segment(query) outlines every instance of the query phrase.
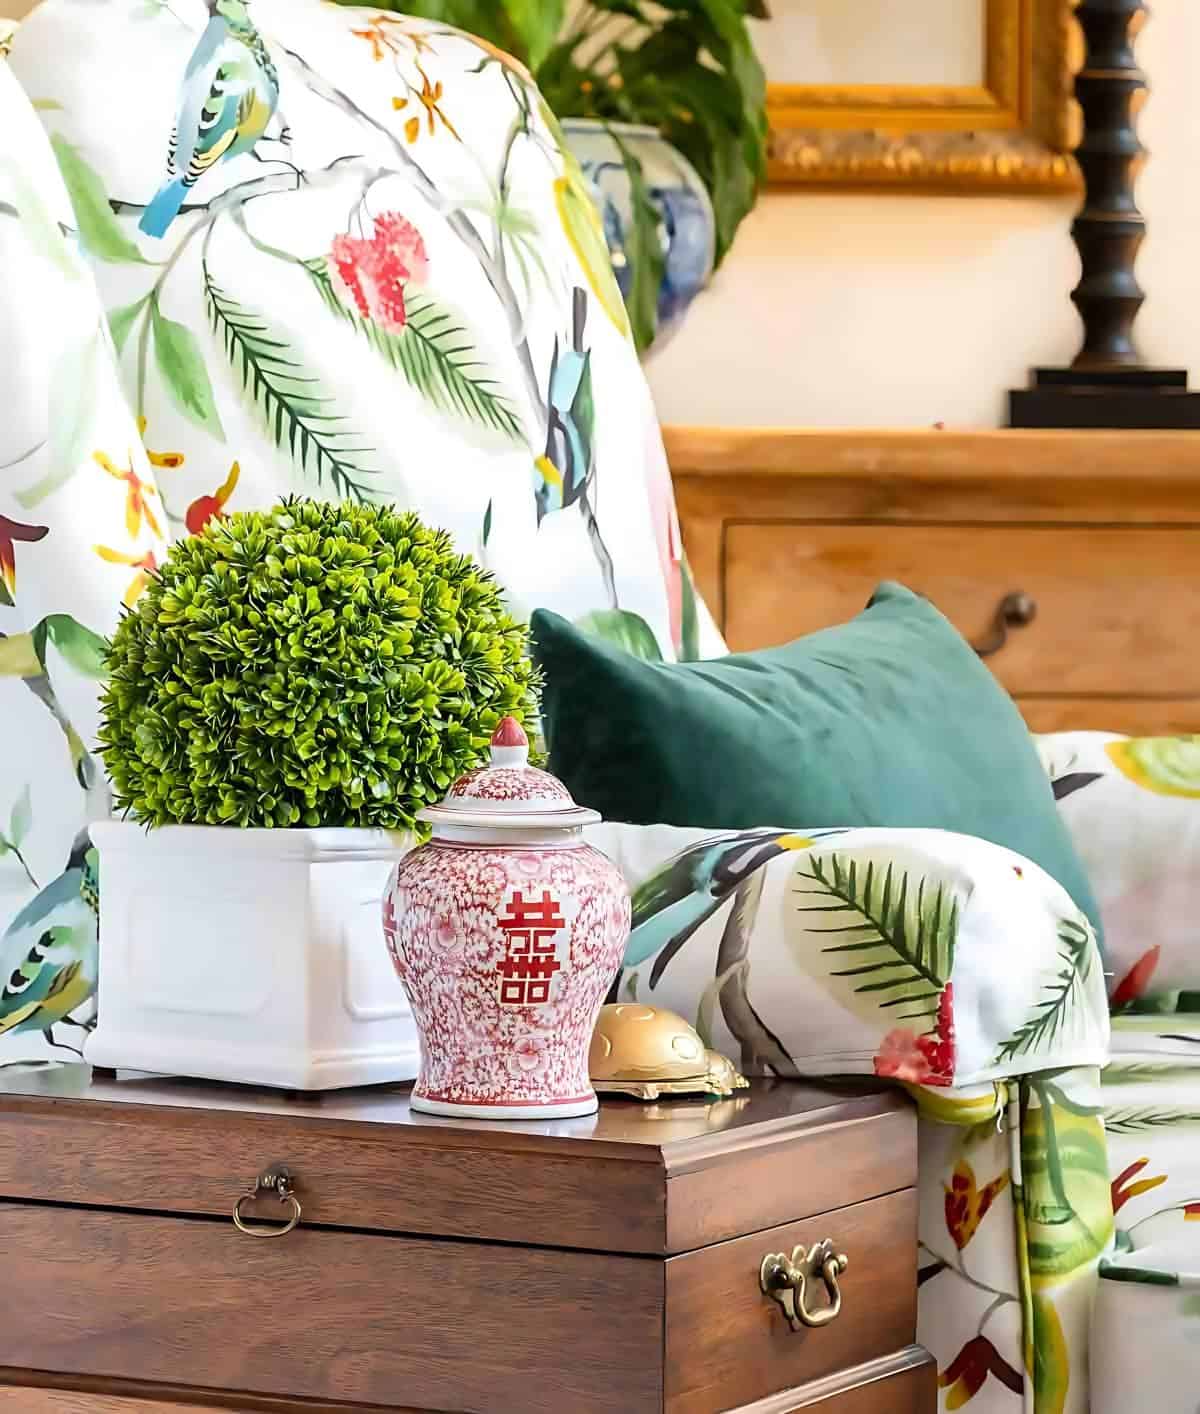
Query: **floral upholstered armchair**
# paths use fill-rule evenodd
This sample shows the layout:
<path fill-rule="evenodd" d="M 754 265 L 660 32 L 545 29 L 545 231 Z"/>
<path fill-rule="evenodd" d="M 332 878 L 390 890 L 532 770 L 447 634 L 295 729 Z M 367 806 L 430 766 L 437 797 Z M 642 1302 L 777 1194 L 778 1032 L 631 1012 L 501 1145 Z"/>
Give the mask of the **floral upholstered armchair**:
<path fill-rule="evenodd" d="M 644 654 L 701 658 L 723 649 L 686 572 L 662 443 L 588 194 L 555 122 L 519 65 L 445 27 L 304 0 L 43 0 L 0 62 L 0 407 L 0 976 L 0 1065 L 69 1060 L 89 1019 L 95 985 L 97 892 L 88 827 L 111 807 L 93 751 L 103 642 L 177 537 L 287 492 L 392 499 L 447 527 L 496 574 L 522 613 L 544 605 Z M 1089 1324 L 1103 1259 L 1116 1263 L 1113 1208 L 1132 1245 L 1157 1222 L 1171 1240 L 1200 1190 L 1185 1134 L 1190 1090 L 1185 1018 L 1152 1014 L 1125 1024 L 1117 1086 L 1100 1087 L 1110 1043 L 1105 968 L 1090 924 L 1061 887 L 1033 864 L 993 844 L 931 830 L 830 829 L 798 819 L 791 828 L 722 833 L 607 824 L 595 833 L 635 888 L 635 922 L 620 991 L 678 1009 L 755 1074 L 884 1077 L 909 1088 L 921 1108 L 921 1338 L 937 1356 L 944 1408 L 1052 1413 L 1088 1408 Z M 1118 1004 L 1154 986 L 1189 987 L 1188 868 L 1158 885 L 1157 862 L 1196 837 L 1197 777 L 1186 758 L 1089 737 L 1046 742 L 1047 764 L 1105 905 Z M 1117 1158 L 1110 1165 L 1101 1113 L 1107 1106 Z"/>

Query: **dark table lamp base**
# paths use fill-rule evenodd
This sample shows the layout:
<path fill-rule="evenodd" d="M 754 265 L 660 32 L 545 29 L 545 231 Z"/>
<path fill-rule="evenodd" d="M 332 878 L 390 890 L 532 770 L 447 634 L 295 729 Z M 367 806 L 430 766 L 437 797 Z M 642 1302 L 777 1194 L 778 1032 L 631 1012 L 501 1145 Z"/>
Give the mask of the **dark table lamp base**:
<path fill-rule="evenodd" d="M 1089 372 L 1066 368 L 1035 369 L 1031 388 L 1010 392 L 1010 427 L 1033 429 L 1126 429 L 1139 430 L 1200 429 L 1200 391 L 1189 390 L 1187 370 L 1136 367 Z"/>

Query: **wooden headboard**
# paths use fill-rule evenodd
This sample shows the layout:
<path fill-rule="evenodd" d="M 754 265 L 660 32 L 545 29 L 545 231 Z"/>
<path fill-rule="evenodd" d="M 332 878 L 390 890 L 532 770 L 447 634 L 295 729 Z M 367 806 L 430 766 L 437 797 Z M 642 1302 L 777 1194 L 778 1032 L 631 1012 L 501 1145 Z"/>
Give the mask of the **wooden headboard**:
<path fill-rule="evenodd" d="M 867 431 L 668 428 L 666 437 L 686 549 L 701 590 L 734 650 L 775 643 L 854 616 L 880 579 L 896 579 L 929 596 L 986 655 L 1035 730 L 1104 729 L 1142 734 L 1200 731 L 1200 432 Z"/>

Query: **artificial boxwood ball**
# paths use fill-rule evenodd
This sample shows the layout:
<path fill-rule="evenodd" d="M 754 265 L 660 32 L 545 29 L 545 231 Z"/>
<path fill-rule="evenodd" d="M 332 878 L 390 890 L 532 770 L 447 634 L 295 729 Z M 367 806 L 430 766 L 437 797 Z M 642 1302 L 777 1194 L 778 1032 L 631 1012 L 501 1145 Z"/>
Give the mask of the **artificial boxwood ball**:
<path fill-rule="evenodd" d="M 123 616 L 109 647 L 100 747 L 119 809 L 148 824 L 415 828 L 415 811 L 441 798 L 455 778 L 485 761 L 491 730 L 505 714 L 527 721 L 536 713 L 537 675 L 527 656 L 527 631 L 507 614 L 493 577 L 414 514 L 372 505 L 289 499 L 267 511 L 235 514 L 176 544 L 133 610 Z"/>

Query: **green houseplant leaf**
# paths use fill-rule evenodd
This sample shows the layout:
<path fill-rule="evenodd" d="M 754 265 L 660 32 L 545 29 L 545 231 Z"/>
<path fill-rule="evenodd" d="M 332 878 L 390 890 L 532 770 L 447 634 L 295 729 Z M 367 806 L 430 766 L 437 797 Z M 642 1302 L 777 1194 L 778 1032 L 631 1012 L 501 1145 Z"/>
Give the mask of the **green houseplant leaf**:
<path fill-rule="evenodd" d="M 101 178 L 70 142 L 59 134 L 50 139 L 76 216 L 81 243 L 93 257 L 107 262 L 148 263 L 132 240 L 125 234 L 111 208 Z"/>
<path fill-rule="evenodd" d="M 151 826 L 172 823 L 220 824 L 243 827 L 348 826 L 418 832 L 417 811 L 442 798 L 456 777 L 484 762 L 494 724 L 508 714 L 530 723 L 536 711 L 537 674 L 527 655 L 527 630 L 509 616 L 496 582 L 471 557 L 458 554 L 449 535 L 389 506 L 290 498 L 265 511 L 237 512 L 174 544 L 161 569 L 117 627 L 108 654 L 99 743 L 118 809 Z"/>

